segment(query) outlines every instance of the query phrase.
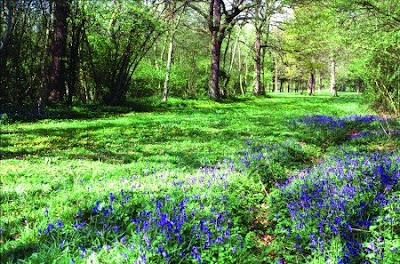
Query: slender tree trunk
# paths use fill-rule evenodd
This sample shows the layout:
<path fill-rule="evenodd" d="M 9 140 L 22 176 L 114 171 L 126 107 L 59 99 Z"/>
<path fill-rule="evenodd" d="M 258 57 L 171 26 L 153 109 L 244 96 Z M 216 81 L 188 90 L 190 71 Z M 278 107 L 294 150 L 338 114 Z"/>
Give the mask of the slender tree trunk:
<path fill-rule="evenodd" d="M 275 61 L 274 65 L 275 63 L 274 78 L 275 79 L 274 86 L 274 92 L 277 93 L 278 91 L 278 76 L 279 78 L 278 73 L 278 59 L 276 54 L 275 57 Z"/>
<path fill-rule="evenodd" d="M 255 46 L 255 80 L 254 84 L 253 93 L 255 95 L 260 95 L 261 93 L 261 31 L 260 33 L 257 29 L 256 35 Z"/>
<path fill-rule="evenodd" d="M 261 78 L 260 85 L 261 83 L 260 90 L 260 94 L 265 95 L 266 92 L 265 87 L 266 89 L 265 78 L 265 49 L 262 49 L 261 66 Z"/>
<path fill-rule="evenodd" d="M 240 34 L 241 30 L 239 28 L 239 32 L 237 33 L 237 37 L 233 48 L 232 53 L 230 65 L 228 73 L 230 75 L 232 73 L 233 67 L 235 61 L 235 57 L 236 55 L 239 42 Z"/>
<path fill-rule="evenodd" d="M 362 81 L 361 79 L 358 79 L 358 83 L 356 89 L 357 94 L 359 94 L 362 90 L 362 84 L 363 86 Z"/>
<path fill-rule="evenodd" d="M 169 83 L 172 66 L 172 62 L 173 50 L 174 47 L 173 42 L 174 34 L 172 31 L 170 34 L 169 44 L 168 57 L 167 63 L 167 67 L 164 85 L 163 89 L 162 100 L 163 102 L 167 102 L 168 95 L 169 91 Z"/>
<path fill-rule="evenodd" d="M 242 54 L 240 46 L 238 49 L 238 65 L 239 63 L 238 67 L 239 81 L 240 90 L 242 95 L 244 95 L 245 94 L 243 86 L 242 65 Z"/>
<path fill-rule="evenodd" d="M 322 83 L 323 75 L 320 71 L 319 73 L 319 77 L 318 81 L 319 79 L 318 93 L 322 93 L 322 88 L 323 84 Z"/>
<path fill-rule="evenodd" d="M 330 61 L 331 63 L 331 71 L 330 86 L 331 92 L 333 97 L 337 97 L 338 96 L 336 84 L 336 62 L 333 56 L 332 56 Z"/>
<path fill-rule="evenodd" d="M 239 28 L 239 32 L 238 30 L 237 34 L 233 49 L 231 53 L 231 59 L 228 72 L 226 78 L 225 87 L 228 87 L 228 85 L 230 81 L 232 74 L 234 64 L 237 51 L 239 43 L 241 28 L 240 26 Z"/>
<path fill-rule="evenodd" d="M 244 83 L 244 90 L 246 94 L 247 90 L 247 89 L 249 77 L 249 62 L 248 64 L 249 58 L 249 50 L 246 50 L 245 61 L 245 66 Z"/>
<path fill-rule="evenodd" d="M 315 93 L 315 72 L 313 71 L 312 70 L 310 74 L 309 85 L 309 95 L 314 95 Z"/>

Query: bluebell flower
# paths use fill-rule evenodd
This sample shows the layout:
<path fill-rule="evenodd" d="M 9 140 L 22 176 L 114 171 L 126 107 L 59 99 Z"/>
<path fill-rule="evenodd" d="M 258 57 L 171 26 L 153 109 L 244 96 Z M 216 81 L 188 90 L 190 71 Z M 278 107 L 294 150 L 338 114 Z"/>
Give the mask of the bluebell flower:
<path fill-rule="evenodd" d="M 44 231 L 44 234 L 48 234 L 51 230 L 55 229 L 55 226 L 51 223 L 49 223 Z"/>
<path fill-rule="evenodd" d="M 62 221 L 58 220 L 57 219 L 56 224 L 58 228 L 63 228 L 64 224 Z"/>
<path fill-rule="evenodd" d="M 115 197 L 113 193 L 110 193 L 109 198 L 112 203 L 115 199 Z"/>
<path fill-rule="evenodd" d="M 59 244 L 59 248 L 62 249 L 64 248 L 65 244 L 65 240 L 62 240 Z"/>
<path fill-rule="evenodd" d="M 199 254 L 197 247 L 193 246 L 192 249 L 192 253 L 191 251 L 192 257 L 198 262 L 196 263 L 200 263 L 202 262 L 201 260 L 201 256 Z"/>
<path fill-rule="evenodd" d="M 96 201 L 95 204 L 95 206 L 92 210 L 93 213 L 98 213 L 99 211 L 100 202 L 98 201 Z"/>
<path fill-rule="evenodd" d="M 80 245 L 78 245 L 78 248 L 81 249 L 81 254 L 79 255 L 82 259 L 83 258 L 86 256 L 86 248 L 84 246 Z"/>

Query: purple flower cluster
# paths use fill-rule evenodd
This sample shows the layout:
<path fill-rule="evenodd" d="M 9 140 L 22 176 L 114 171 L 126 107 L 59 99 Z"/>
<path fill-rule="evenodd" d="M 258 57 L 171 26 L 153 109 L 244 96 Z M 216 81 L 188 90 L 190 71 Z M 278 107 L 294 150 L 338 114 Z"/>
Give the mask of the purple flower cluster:
<path fill-rule="evenodd" d="M 319 115 L 313 115 L 309 116 L 306 116 L 294 121 L 296 125 L 297 124 L 304 124 L 309 127 L 325 127 L 336 128 L 340 128 L 344 127 L 345 123 L 348 120 L 344 120 L 339 118 L 335 118 L 331 116 Z"/>
<path fill-rule="evenodd" d="M 281 211 L 276 212 L 275 220 L 288 238 L 292 237 L 297 250 L 302 252 L 318 250 L 324 252 L 326 245 L 331 243 L 332 239 L 339 236 L 343 242 L 343 251 L 338 263 L 358 263 L 366 250 L 362 243 L 366 240 L 369 229 L 388 206 L 396 207 L 399 211 L 400 206 L 395 197 L 395 192 L 400 190 L 400 157 L 392 153 L 377 153 L 371 154 L 345 153 L 327 160 L 310 170 L 303 172 L 287 181 L 273 197 L 271 201 L 275 208 L 280 208 Z M 392 223 L 398 227 L 400 223 Z"/>
<path fill-rule="evenodd" d="M 384 122 L 391 121 L 391 119 L 386 118 L 378 116 L 370 115 L 353 115 L 347 116 L 340 118 L 336 118 L 331 116 L 321 115 L 312 115 L 310 116 L 306 116 L 301 118 L 294 121 L 295 124 L 300 124 L 302 123 L 310 127 L 321 127 L 338 128 L 342 128 L 347 125 L 352 124 L 369 124 L 373 122 Z"/>
<path fill-rule="evenodd" d="M 198 174 L 190 176 L 179 181 L 175 180 L 170 181 L 172 191 L 171 196 L 145 196 L 140 198 L 139 202 L 131 198 L 137 196 L 130 190 L 124 190 L 108 193 L 102 201 L 95 201 L 93 205 L 79 210 L 69 228 L 64 228 L 64 223 L 59 220 L 51 222 L 38 232 L 45 238 L 51 236 L 58 239 L 58 247 L 62 250 L 67 247 L 75 249 L 74 261 L 88 257 L 93 252 L 101 251 L 105 254 L 123 249 L 119 254 L 125 259 L 133 260 L 139 263 L 144 263 L 149 259 L 160 262 L 174 262 L 187 259 L 183 262 L 193 261 L 204 264 L 204 256 L 212 256 L 217 249 L 227 244 L 233 245 L 231 254 L 235 253 L 237 248 L 242 247 L 242 238 L 232 229 L 233 223 L 230 212 L 225 209 L 230 207 L 227 197 L 222 193 L 214 197 L 210 207 L 209 197 L 193 192 L 182 194 L 182 190 L 188 190 L 192 186 L 202 186 L 202 188 L 217 188 L 222 191 L 228 187 L 228 179 L 233 172 L 233 168 L 230 164 L 224 171 L 216 167 L 200 169 Z M 76 237 L 80 238 L 78 243 Z M 135 193 L 141 195 L 144 193 Z"/>
<path fill-rule="evenodd" d="M 354 132 L 351 134 L 351 138 L 353 139 L 362 138 L 370 136 L 382 136 L 386 135 L 395 136 L 399 136 L 400 134 L 400 130 L 395 129 L 386 131 L 385 131 L 381 129 L 379 130 L 364 131 L 358 132 Z"/>
<path fill-rule="evenodd" d="M 228 211 L 218 212 L 215 208 L 211 208 L 208 216 L 203 217 L 205 209 L 199 197 L 198 196 L 190 197 L 186 197 L 177 203 L 173 203 L 170 197 L 167 196 L 162 199 L 158 199 L 155 203 L 155 209 L 147 211 L 145 210 L 140 212 L 137 216 L 130 221 L 134 224 L 136 234 L 143 238 L 146 243 L 145 247 L 151 251 L 153 247 L 157 247 L 156 251 L 163 256 L 169 261 L 168 253 L 166 248 L 174 248 L 180 251 L 178 254 L 183 257 L 191 255 L 198 263 L 202 263 L 201 258 L 196 246 L 192 246 L 192 251 L 188 253 L 187 248 L 192 245 L 196 245 L 205 251 L 215 245 L 223 244 L 226 240 L 230 240 L 231 226 L 231 221 Z M 222 202 L 225 199 L 221 198 Z"/>

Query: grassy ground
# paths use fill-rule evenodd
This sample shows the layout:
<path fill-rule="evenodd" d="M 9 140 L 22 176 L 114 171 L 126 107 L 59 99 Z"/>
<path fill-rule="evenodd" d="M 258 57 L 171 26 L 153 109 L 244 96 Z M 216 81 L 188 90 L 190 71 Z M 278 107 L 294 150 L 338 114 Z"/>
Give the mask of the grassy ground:
<path fill-rule="evenodd" d="M 75 214 L 80 205 L 102 196 L 106 193 L 119 190 L 122 178 L 136 175 L 145 182 L 147 176 L 154 180 L 151 175 L 161 172 L 182 173 L 194 173 L 199 167 L 209 165 L 241 153 L 246 146 L 245 141 L 250 140 L 256 142 L 282 142 L 286 140 L 302 141 L 302 132 L 293 130 L 289 121 L 301 116 L 319 114 L 338 116 L 369 113 L 367 108 L 361 104 L 361 98 L 354 94 L 343 94 L 338 98 L 332 98 L 327 94 L 318 95 L 313 97 L 289 94 L 285 95 L 274 95 L 270 98 L 242 98 L 232 102 L 217 103 L 206 101 L 172 99 L 166 106 L 150 100 L 139 102 L 143 106 L 132 112 L 130 108 L 114 109 L 118 113 L 112 113 L 113 109 L 103 109 L 97 112 L 88 108 L 74 108 L 76 119 L 49 119 L 32 122 L 18 122 L 2 125 L 0 139 L 1 218 L 0 227 L 4 230 L 0 242 L 2 258 L 14 261 L 18 258 L 24 259 L 31 255 L 38 245 L 37 237 L 37 227 L 45 221 L 43 213 L 47 205 L 54 216 L 68 218 Z M 306 148 L 317 157 L 331 149 L 311 144 Z M 83 193 L 90 187 L 90 192 Z"/>

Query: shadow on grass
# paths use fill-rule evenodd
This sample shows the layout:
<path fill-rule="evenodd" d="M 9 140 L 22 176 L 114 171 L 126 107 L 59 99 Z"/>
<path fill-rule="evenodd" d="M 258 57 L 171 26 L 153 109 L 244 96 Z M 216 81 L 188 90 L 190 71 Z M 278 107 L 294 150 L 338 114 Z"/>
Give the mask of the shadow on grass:
<path fill-rule="evenodd" d="M 145 100 L 132 100 L 120 106 L 110 106 L 97 104 L 87 105 L 81 105 L 70 107 L 60 106 L 48 108 L 45 112 L 39 113 L 30 107 L 15 108 L 11 106 L 0 108 L 0 114 L 7 114 L 7 121 L 11 123 L 16 122 L 34 122 L 47 119 L 53 119 L 62 120 L 66 119 L 87 120 L 118 115 L 133 112 L 143 113 L 144 112 L 161 112 L 165 110 L 161 107 L 153 104 L 152 100 Z"/>
<path fill-rule="evenodd" d="M 85 106 L 88 113 L 84 119 L 94 119 L 75 122 L 56 123 L 52 122 L 18 129 L 11 125 L 9 130 L 3 129 L 0 140 L 0 159 L 24 159 L 30 156 L 53 156 L 65 159 L 101 160 L 106 163 L 120 163 L 125 164 L 139 161 L 154 162 L 162 166 L 165 162 L 196 169 L 209 160 L 215 160 L 225 158 L 224 148 L 238 143 L 242 144 L 254 134 L 263 138 L 267 137 L 284 138 L 298 138 L 300 142 L 302 138 L 301 132 L 293 130 L 284 123 L 290 118 L 308 112 L 312 114 L 321 111 L 332 113 L 338 111 L 336 105 L 329 102 L 336 100 L 327 96 L 303 97 L 293 94 L 285 97 L 275 96 L 265 100 L 254 97 L 238 98 L 236 103 L 217 103 L 209 101 L 181 100 L 173 101 L 168 105 L 156 104 L 150 100 L 142 100 L 142 105 L 137 101 L 129 107 L 97 109 L 93 106 Z M 137 111 L 151 111 L 150 115 L 127 115 L 122 117 L 96 120 L 95 117 L 101 113 L 106 113 L 114 117 L 116 113 L 125 113 L 132 112 L 135 105 Z M 79 113 L 84 115 L 83 107 Z M 354 102 L 352 97 L 349 102 Z M 208 151 L 213 148 L 213 152 Z"/>
<path fill-rule="evenodd" d="M 0 262 L 3 263 L 19 263 L 20 260 L 25 259 L 30 256 L 37 251 L 38 247 L 39 247 L 38 243 L 22 243 L 24 244 L 20 244 L 14 248 L 10 249 L 1 249 L 0 254 Z"/>

